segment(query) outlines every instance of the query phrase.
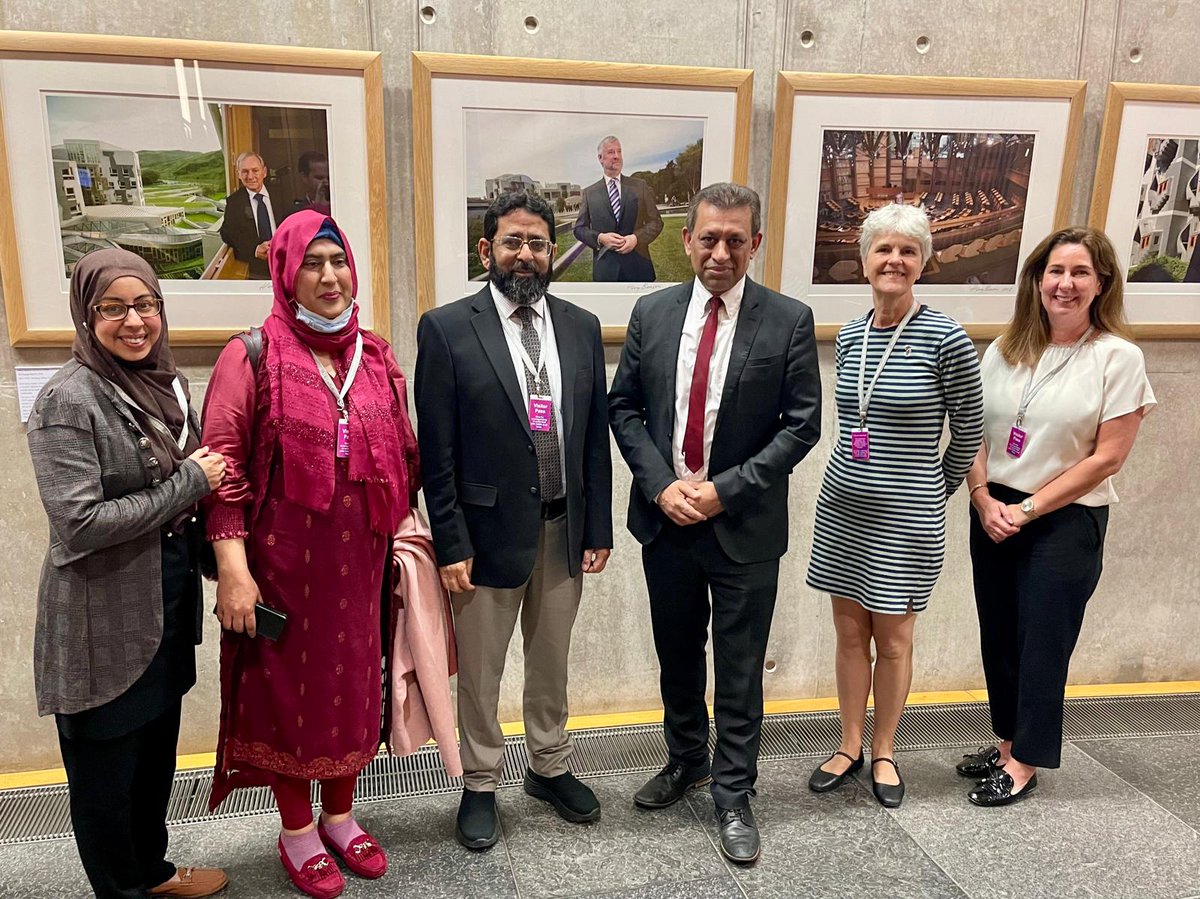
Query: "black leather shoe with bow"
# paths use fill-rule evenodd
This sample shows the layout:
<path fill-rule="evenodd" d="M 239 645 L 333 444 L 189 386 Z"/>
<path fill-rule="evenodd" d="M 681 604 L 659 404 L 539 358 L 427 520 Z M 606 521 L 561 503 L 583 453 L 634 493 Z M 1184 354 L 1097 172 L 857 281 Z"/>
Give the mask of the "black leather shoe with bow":
<path fill-rule="evenodd" d="M 955 765 L 956 771 L 960 776 L 977 779 L 987 778 L 996 769 L 1000 767 L 999 761 L 1001 756 L 999 748 L 993 745 L 979 748 L 978 752 L 964 754 L 961 761 Z"/>
<path fill-rule="evenodd" d="M 723 808 L 717 805 L 715 809 L 719 833 L 720 848 L 723 855 L 732 862 L 740 864 L 749 864 L 756 861 L 760 854 L 760 838 L 757 826 L 749 804 L 739 808 Z"/>
<path fill-rule="evenodd" d="M 984 780 L 974 789 L 968 793 L 969 802 L 978 806 L 987 807 L 1008 805 L 1023 799 L 1035 791 L 1038 785 L 1036 773 L 1034 773 L 1019 792 L 1014 792 L 1014 781 L 1011 775 L 1002 769 L 998 769 L 992 776 Z"/>
<path fill-rule="evenodd" d="M 678 801 L 688 791 L 712 782 L 708 766 L 689 766 L 682 763 L 672 761 L 638 790 L 634 797 L 635 804 L 642 808 L 655 809 L 668 807 Z"/>
<path fill-rule="evenodd" d="M 863 767 L 864 759 L 861 750 L 859 756 L 855 758 L 840 750 L 835 753 L 813 772 L 809 779 L 808 786 L 813 792 L 822 793 L 829 792 L 841 785 L 848 778 Z M 822 766 L 838 756 L 844 757 L 851 762 L 850 766 L 840 774 L 825 771 Z"/>

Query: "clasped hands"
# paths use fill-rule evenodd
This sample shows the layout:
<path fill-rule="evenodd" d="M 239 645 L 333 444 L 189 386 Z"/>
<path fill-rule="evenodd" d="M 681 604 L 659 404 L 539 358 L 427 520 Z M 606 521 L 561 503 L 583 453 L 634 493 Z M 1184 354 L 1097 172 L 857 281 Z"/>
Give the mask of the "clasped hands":
<path fill-rule="evenodd" d="M 1021 528 L 1031 520 L 1030 516 L 1021 509 L 1019 504 L 1006 504 L 985 493 L 974 504 L 980 518 L 980 523 L 988 537 L 998 544 L 1019 532 Z"/>
<path fill-rule="evenodd" d="M 607 247 L 622 255 L 632 252 L 636 247 L 638 242 L 636 236 L 632 234 L 624 235 L 614 232 L 603 232 L 598 234 L 597 241 L 602 247 Z"/>
<path fill-rule="evenodd" d="M 684 526 L 704 521 L 725 511 L 712 480 L 695 483 L 677 480 L 667 486 L 659 495 L 656 502 L 673 523 Z"/>

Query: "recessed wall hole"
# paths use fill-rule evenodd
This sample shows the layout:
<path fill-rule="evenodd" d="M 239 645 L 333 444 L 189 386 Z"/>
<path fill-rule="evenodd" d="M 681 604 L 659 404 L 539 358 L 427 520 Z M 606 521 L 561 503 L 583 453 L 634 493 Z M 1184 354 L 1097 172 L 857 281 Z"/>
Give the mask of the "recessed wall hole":
<path fill-rule="evenodd" d="M 531 34 L 534 34 L 538 32 L 540 28 L 540 22 L 536 16 L 527 16 L 524 21 L 524 26 L 526 31 Z"/>
<path fill-rule="evenodd" d="M 1139 47 L 1134 47 L 1129 50 L 1128 57 L 1129 61 L 1135 64 L 1140 63 L 1143 59 L 1143 50 Z"/>
<path fill-rule="evenodd" d="M 811 48 L 815 42 L 815 35 L 813 31 L 806 29 L 800 33 L 800 43 L 803 48 Z"/>
<path fill-rule="evenodd" d="M 423 23 L 430 25 L 435 22 L 437 15 L 435 8 L 431 5 L 426 5 L 420 8 L 420 17 Z"/>
<path fill-rule="evenodd" d="M 775 660 L 770 659 L 765 662 L 764 666 L 764 670 L 768 673 L 773 673 L 777 668 L 777 664 Z"/>
<path fill-rule="evenodd" d="M 927 53 L 931 45 L 931 41 L 928 36 L 922 35 L 917 38 L 915 45 L 917 52 L 923 54 Z"/>

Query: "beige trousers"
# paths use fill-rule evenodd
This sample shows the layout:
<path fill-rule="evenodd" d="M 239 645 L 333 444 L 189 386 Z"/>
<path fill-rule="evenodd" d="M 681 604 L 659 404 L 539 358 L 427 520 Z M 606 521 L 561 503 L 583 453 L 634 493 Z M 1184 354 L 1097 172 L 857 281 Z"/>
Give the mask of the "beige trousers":
<path fill-rule="evenodd" d="M 466 788 L 481 792 L 494 791 L 500 782 L 504 753 L 503 735 L 496 715 L 507 650 L 519 615 L 521 622 L 524 658 L 523 716 L 531 769 L 548 778 L 564 773 L 573 750 L 567 731 L 567 666 L 571 632 L 581 598 L 583 574 L 570 578 L 567 567 L 566 516 L 544 522 L 540 530 L 538 553 L 529 581 L 518 587 L 505 589 L 479 586 L 472 592 L 451 594 L 458 653 L 458 706 L 461 754 Z"/>

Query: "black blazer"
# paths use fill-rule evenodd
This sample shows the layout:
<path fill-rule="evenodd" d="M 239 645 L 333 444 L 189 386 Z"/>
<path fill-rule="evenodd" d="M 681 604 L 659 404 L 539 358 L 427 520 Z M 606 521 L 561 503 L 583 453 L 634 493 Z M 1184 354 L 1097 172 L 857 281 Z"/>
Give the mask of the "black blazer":
<path fill-rule="evenodd" d="M 663 223 L 649 185 L 643 180 L 621 175 L 621 218 L 618 223 L 613 212 L 604 178 L 583 190 L 580 209 L 573 231 L 577 239 L 597 252 L 593 262 L 593 281 L 616 281 L 620 280 L 653 281 L 655 276 L 650 254 L 650 245 L 662 231 Z M 599 255 L 598 235 L 604 232 L 615 232 L 623 235 L 634 234 L 638 242 L 633 252 L 622 255 L 610 250 Z"/>
<path fill-rule="evenodd" d="M 490 289 L 487 285 L 479 293 L 428 311 L 420 318 L 414 387 L 423 484 L 438 564 L 447 565 L 473 557 L 472 581 L 478 585 L 505 588 L 520 586 L 531 574 L 537 553 L 541 505 L 537 461 L 522 392 Z M 578 574 L 584 548 L 612 548 L 611 461 L 606 422 L 605 367 L 599 319 L 579 307 L 548 294 L 546 298 L 555 333 L 562 375 L 562 408 L 560 414 L 565 459 L 569 572 Z"/>
<path fill-rule="evenodd" d="M 726 511 L 713 519 L 715 533 L 725 553 L 736 562 L 751 563 L 778 558 L 788 549 L 787 476 L 815 445 L 820 437 L 821 393 L 812 311 L 805 304 L 760 286 L 747 277 L 710 453 L 709 475 Z M 669 520 L 653 500 L 676 479 L 672 458 L 672 438 L 675 414 L 676 366 L 683 323 L 694 284 L 690 281 L 641 297 L 633 309 L 620 362 L 609 396 L 610 421 L 618 446 L 634 476 L 628 511 L 628 529 L 642 545 L 651 542 Z"/>
<path fill-rule="evenodd" d="M 269 278 L 269 267 L 267 261 L 255 257 L 255 249 L 261 241 L 258 235 L 256 216 L 246 187 L 240 187 L 227 197 L 224 216 L 220 230 L 221 240 L 231 248 L 239 261 L 250 263 L 250 278 L 261 279 Z M 277 228 L 292 210 L 292 202 L 283 196 L 282 191 L 273 181 L 266 184 Z"/>

